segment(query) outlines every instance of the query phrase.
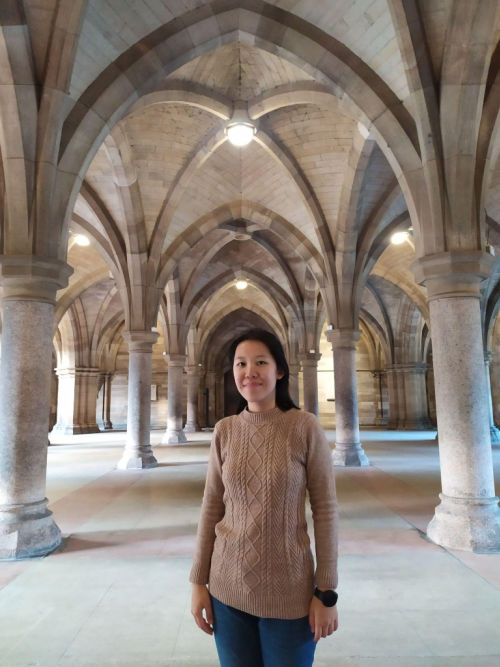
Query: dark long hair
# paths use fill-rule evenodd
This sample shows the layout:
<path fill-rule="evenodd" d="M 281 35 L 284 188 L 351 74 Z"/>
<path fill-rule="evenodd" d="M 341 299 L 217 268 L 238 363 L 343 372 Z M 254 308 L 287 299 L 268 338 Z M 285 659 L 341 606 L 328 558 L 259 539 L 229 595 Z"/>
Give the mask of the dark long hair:
<path fill-rule="evenodd" d="M 276 383 L 276 395 L 275 399 L 277 407 L 284 411 L 297 407 L 290 396 L 289 391 L 289 368 L 283 348 L 278 338 L 272 333 L 263 329 L 256 328 L 247 331 L 234 340 L 229 349 L 229 360 L 232 368 L 233 368 L 236 349 L 241 342 L 248 341 L 257 341 L 263 343 L 268 349 L 276 364 L 278 371 L 284 374 Z M 247 407 L 247 402 L 240 394 L 240 399 L 237 411 L 238 413 Z"/>

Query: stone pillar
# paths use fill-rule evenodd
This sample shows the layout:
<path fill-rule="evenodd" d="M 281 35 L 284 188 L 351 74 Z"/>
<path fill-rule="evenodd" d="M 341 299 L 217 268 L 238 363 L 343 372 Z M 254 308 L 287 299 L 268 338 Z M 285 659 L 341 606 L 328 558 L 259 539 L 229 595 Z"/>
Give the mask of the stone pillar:
<path fill-rule="evenodd" d="M 480 303 L 480 281 L 491 272 L 492 257 L 480 252 L 455 251 L 433 255 L 418 260 L 414 266 L 417 281 L 426 285 L 429 305 L 432 341 L 442 489 L 441 501 L 427 529 L 428 538 L 445 547 L 483 552 L 500 550 L 500 513 L 494 487 L 487 389 L 485 372 Z"/>
<path fill-rule="evenodd" d="M 371 464 L 365 454 L 360 441 L 358 408 L 357 403 L 356 364 L 355 354 L 356 350 L 356 344 L 360 337 L 360 330 L 333 329 L 326 332 L 327 339 L 332 345 L 334 357 L 335 403 L 336 413 L 336 441 L 333 456 L 334 465 L 345 466 L 367 466 Z"/>
<path fill-rule="evenodd" d="M 406 430 L 420 430 L 432 428 L 428 413 L 425 376 L 427 369 L 427 364 L 415 362 L 416 363 L 394 364 L 387 367 L 387 372 L 392 378 L 392 385 L 393 393 L 391 406 L 396 414 L 391 415 L 391 427 Z"/>
<path fill-rule="evenodd" d="M 100 373 L 99 368 L 88 368 L 79 367 L 75 368 L 58 368 L 57 373 L 59 381 L 57 414 L 57 422 L 52 431 L 65 434 L 99 433 L 100 431 L 96 421 L 96 410 L 98 387 L 98 380 Z"/>
<path fill-rule="evenodd" d="M 490 365 L 492 360 L 492 354 L 489 350 L 485 354 L 485 372 L 487 389 L 489 414 L 489 420 L 491 443 L 496 444 L 500 443 L 500 431 L 496 426 L 494 422 L 493 403 L 491 389 L 490 369 Z"/>
<path fill-rule="evenodd" d="M 289 392 L 290 396 L 296 405 L 299 406 L 300 402 L 299 391 L 299 376 L 300 364 L 296 363 L 289 363 Z"/>
<path fill-rule="evenodd" d="M 419 430 L 430 429 L 432 425 L 429 419 L 426 391 L 426 380 L 427 364 L 417 362 L 406 365 L 404 371 L 404 383 L 406 402 L 406 415 L 404 428 L 414 430 Z"/>
<path fill-rule="evenodd" d="M 388 429 L 397 429 L 400 422 L 400 408 L 403 401 L 400 395 L 399 386 L 399 374 L 394 370 L 392 365 L 387 368 L 387 383 L 389 406 Z"/>
<path fill-rule="evenodd" d="M 384 413 L 382 379 L 386 371 L 378 370 L 374 370 L 372 374 L 374 381 L 377 398 L 375 425 L 381 427 L 387 425 L 387 419 Z"/>
<path fill-rule="evenodd" d="M 111 430 L 113 427 L 110 416 L 111 412 L 111 399 L 112 377 L 113 377 L 112 373 L 106 373 L 104 379 L 104 384 L 103 388 L 104 398 L 103 396 L 104 403 L 103 426 L 105 430 Z"/>
<path fill-rule="evenodd" d="M 214 426 L 216 419 L 215 420 L 216 408 L 216 371 L 207 371 L 206 376 L 206 383 L 208 391 L 208 404 L 209 410 L 207 416 L 207 423 L 210 427 Z"/>
<path fill-rule="evenodd" d="M 44 555 L 57 548 L 61 540 L 61 534 L 52 514 L 47 508 L 48 501 L 45 495 L 51 374 L 52 370 L 52 346 L 56 290 L 65 286 L 72 269 L 66 264 L 57 260 L 39 259 L 34 257 L 4 256 L 0 258 L 0 279 L 3 289 L 2 336 L 2 357 L 0 367 L 0 559 L 13 559 Z"/>
<path fill-rule="evenodd" d="M 183 370 L 186 357 L 180 354 L 172 354 L 166 356 L 168 367 L 168 408 L 167 429 L 162 440 L 162 444 L 174 444 L 188 442 L 182 428 L 183 394 Z"/>
<path fill-rule="evenodd" d="M 152 452 L 150 441 L 151 407 L 152 350 L 152 348 L 158 337 L 157 333 L 149 331 L 128 331 L 123 334 L 123 338 L 128 343 L 129 353 L 128 395 L 127 416 L 127 434 L 125 450 L 117 466 L 120 469 L 139 469 L 157 467 L 157 461 Z"/>
<path fill-rule="evenodd" d="M 201 430 L 198 421 L 198 408 L 200 379 L 200 374 L 198 366 L 189 366 L 187 369 L 187 408 L 186 423 L 184 428 L 184 432 L 195 432 Z"/>
<path fill-rule="evenodd" d="M 319 416 L 318 393 L 317 364 L 322 354 L 310 352 L 300 356 L 299 359 L 302 365 L 303 379 L 303 396 L 304 410 Z"/>

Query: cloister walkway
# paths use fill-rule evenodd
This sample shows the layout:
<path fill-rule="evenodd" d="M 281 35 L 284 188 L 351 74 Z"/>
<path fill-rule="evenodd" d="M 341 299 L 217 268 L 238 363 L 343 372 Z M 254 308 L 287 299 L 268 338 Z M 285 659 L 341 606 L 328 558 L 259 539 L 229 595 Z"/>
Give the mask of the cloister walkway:
<path fill-rule="evenodd" d="M 189 612 L 188 576 L 208 454 L 208 433 L 191 434 L 187 445 L 160 446 L 162 431 L 152 431 L 152 445 L 160 467 L 142 471 L 119 471 L 114 468 L 122 452 L 125 433 L 112 432 L 83 436 L 57 437 L 49 449 L 47 494 L 65 541 L 60 549 L 46 558 L 0 563 L 0 663 L 1 667 L 118 666 L 123 667 L 218 666 L 213 640 L 196 628 Z M 448 551 L 427 541 L 424 531 L 438 501 L 440 486 L 438 450 L 434 432 L 363 431 L 361 440 L 372 464 L 369 469 L 335 469 L 341 513 L 339 606 L 340 630 L 319 644 L 315 666 L 423 667 L 487 667 L 500 664 L 500 556 Z M 494 450 L 497 493 L 500 486 L 500 447 Z M 334 432 L 328 431 L 329 440 L 334 441 Z"/>

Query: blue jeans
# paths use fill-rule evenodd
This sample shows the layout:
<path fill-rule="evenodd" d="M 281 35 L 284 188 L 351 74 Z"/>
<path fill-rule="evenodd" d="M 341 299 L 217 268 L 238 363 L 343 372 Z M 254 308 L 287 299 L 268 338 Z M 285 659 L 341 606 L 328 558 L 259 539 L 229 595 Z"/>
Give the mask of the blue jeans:
<path fill-rule="evenodd" d="M 222 667 L 312 667 L 316 645 L 313 640 L 314 635 L 310 629 L 308 617 L 291 620 L 261 618 L 230 607 L 211 596 L 214 619 L 214 635 L 220 662 Z"/>

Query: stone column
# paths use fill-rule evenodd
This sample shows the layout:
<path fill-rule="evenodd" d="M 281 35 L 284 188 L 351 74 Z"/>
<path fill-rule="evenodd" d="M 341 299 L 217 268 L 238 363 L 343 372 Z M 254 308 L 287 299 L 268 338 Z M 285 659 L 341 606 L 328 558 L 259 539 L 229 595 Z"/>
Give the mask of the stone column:
<path fill-rule="evenodd" d="M 395 414 L 391 416 L 391 427 L 406 430 L 418 430 L 431 428 L 431 423 L 428 414 L 425 377 L 427 365 L 423 363 L 414 363 L 394 364 L 387 367 L 388 374 L 392 377 L 392 388 L 393 392 L 391 404 Z"/>
<path fill-rule="evenodd" d="M 146 331 L 128 331 L 123 334 L 123 338 L 128 343 L 129 353 L 128 395 L 127 416 L 127 434 L 125 450 L 117 466 L 120 469 L 139 469 L 157 467 L 157 461 L 152 452 L 150 441 L 151 407 L 152 350 L 153 345 L 159 336 L 156 332 Z"/>
<path fill-rule="evenodd" d="M 483 552 L 500 550 L 500 513 L 494 487 L 487 389 L 485 372 L 480 303 L 480 281 L 491 272 L 492 257 L 480 252 L 455 251 L 433 255 L 418 260 L 414 266 L 417 281 L 426 285 L 430 312 L 430 326 L 432 339 L 442 490 L 441 501 L 427 529 L 428 538 L 445 547 Z"/>
<path fill-rule="evenodd" d="M 100 373 L 99 368 L 57 368 L 59 382 L 57 416 L 57 422 L 53 431 L 65 434 L 75 434 L 96 433 L 101 432 L 96 422 L 97 384 Z"/>
<path fill-rule="evenodd" d="M 355 356 L 357 343 L 360 337 L 359 330 L 333 329 L 326 332 L 327 340 L 332 343 L 334 358 L 335 403 L 336 413 L 336 445 L 333 454 L 333 461 L 335 465 L 344 466 L 367 466 L 371 464 L 365 454 L 360 441 L 358 408 L 357 403 L 356 364 Z"/>
<path fill-rule="evenodd" d="M 112 377 L 113 377 L 112 373 L 105 373 L 103 392 L 104 392 L 104 405 L 103 426 L 105 430 L 111 430 L 113 427 L 110 416 L 111 412 L 111 397 Z"/>
<path fill-rule="evenodd" d="M 376 414 L 375 425 L 380 427 L 387 425 L 387 419 L 384 413 L 383 398 L 382 379 L 386 371 L 378 370 L 374 370 L 372 374 L 374 381 L 377 398 Z"/>
<path fill-rule="evenodd" d="M 0 279 L 3 289 L 2 336 L 2 357 L 0 367 L 0 559 L 13 559 L 44 555 L 57 548 L 61 540 L 61 534 L 52 514 L 47 508 L 48 501 L 45 496 L 51 373 L 52 369 L 52 346 L 56 290 L 65 286 L 72 269 L 65 263 L 55 260 L 38 259 L 34 257 L 4 256 L 0 258 Z"/>
<path fill-rule="evenodd" d="M 289 363 L 289 392 L 290 396 L 296 405 L 299 406 L 300 402 L 299 391 L 299 376 L 300 364 L 296 363 Z"/>
<path fill-rule="evenodd" d="M 198 405 L 200 381 L 200 374 L 198 366 L 189 366 L 187 369 L 187 408 L 186 423 L 184 428 L 184 432 L 195 432 L 201 430 L 198 421 Z"/>
<path fill-rule="evenodd" d="M 207 371 L 206 376 L 206 381 L 208 392 L 209 402 L 209 411 L 207 417 L 207 424 L 210 426 L 214 426 L 216 419 L 215 420 L 216 408 L 216 371 Z"/>
<path fill-rule="evenodd" d="M 398 375 L 391 365 L 387 369 L 387 385 L 389 406 L 388 425 L 388 429 L 397 429 L 400 422 L 400 407 L 402 402 L 400 398 L 399 385 L 399 380 Z"/>
<path fill-rule="evenodd" d="M 304 410 L 319 416 L 318 393 L 317 364 L 322 354 L 310 352 L 299 356 L 299 361 L 301 362 L 303 375 L 303 396 Z"/>
<path fill-rule="evenodd" d="M 188 442 L 182 428 L 183 392 L 183 372 L 186 356 L 179 354 L 166 355 L 168 366 L 168 408 L 167 429 L 162 440 L 162 444 L 174 444 Z"/>
<path fill-rule="evenodd" d="M 490 370 L 490 366 L 492 359 L 492 354 L 489 350 L 485 354 L 485 370 L 488 400 L 489 416 L 490 435 L 491 439 L 491 444 L 496 444 L 500 443 L 500 431 L 496 426 L 494 422 L 493 404 L 491 388 Z"/>

